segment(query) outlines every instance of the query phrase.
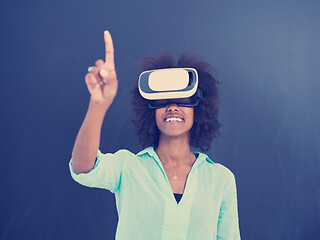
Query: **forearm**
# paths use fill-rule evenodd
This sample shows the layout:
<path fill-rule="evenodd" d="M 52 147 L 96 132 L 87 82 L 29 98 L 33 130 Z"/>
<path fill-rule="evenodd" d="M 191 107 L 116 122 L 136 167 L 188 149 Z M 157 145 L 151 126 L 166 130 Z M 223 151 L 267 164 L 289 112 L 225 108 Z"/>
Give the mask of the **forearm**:
<path fill-rule="evenodd" d="M 88 110 L 83 123 L 80 129 L 76 139 L 73 151 L 72 164 L 72 170 L 76 173 L 86 173 L 93 169 L 100 142 L 101 129 L 104 117 L 114 98 L 116 96 L 118 85 L 114 62 L 114 52 L 112 39 L 109 32 L 105 30 L 104 35 L 106 53 L 105 62 L 100 59 L 96 61 L 95 66 L 90 67 L 85 77 L 85 81 L 91 96 Z"/>
<path fill-rule="evenodd" d="M 101 104 L 90 101 L 87 113 L 84 120 L 82 125 L 79 131 L 73 148 L 72 165 L 73 171 L 78 174 L 88 172 L 93 169 L 95 162 L 97 152 L 99 147 L 100 141 L 101 130 L 104 118 L 107 111 L 111 104 Z"/>

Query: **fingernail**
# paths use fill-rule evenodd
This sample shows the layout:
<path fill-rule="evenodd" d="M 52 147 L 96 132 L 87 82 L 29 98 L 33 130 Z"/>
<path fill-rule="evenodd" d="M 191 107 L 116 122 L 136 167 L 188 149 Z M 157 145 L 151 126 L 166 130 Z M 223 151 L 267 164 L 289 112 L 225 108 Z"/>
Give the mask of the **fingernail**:
<path fill-rule="evenodd" d="M 91 72 L 93 70 L 93 66 L 89 66 L 91 67 L 88 67 L 88 72 Z"/>
<path fill-rule="evenodd" d="M 108 72 L 104 69 L 103 68 L 100 72 L 100 75 L 104 78 L 106 78 L 108 76 Z"/>
<path fill-rule="evenodd" d="M 105 80 L 104 78 L 103 81 L 106 85 L 107 82 L 106 78 Z"/>
<path fill-rule="evenodd" d="M 109 33 L 109 31 L 107 30 L 105 30 L 104 33 L 105 34 Z"/>
<path fill-rule="evenodd" d="M 99 88 L 100 88 L 100 85 L 98 84 L 94 87 Z"/>

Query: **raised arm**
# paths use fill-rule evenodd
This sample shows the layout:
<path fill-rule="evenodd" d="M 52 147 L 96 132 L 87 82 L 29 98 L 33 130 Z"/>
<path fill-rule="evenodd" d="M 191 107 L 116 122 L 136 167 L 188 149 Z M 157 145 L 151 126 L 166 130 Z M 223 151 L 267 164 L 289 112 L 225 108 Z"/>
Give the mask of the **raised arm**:
<path fill-rule="evenodd" d="M 104 117 L 112 102 L 117 93 L 118 83 L 115 69 L 114 58 L 114 49 L 112 39 L 109 31 L 104 31 L 105 51 L 105 61 L 101 60 L 102 59 L 97 60 L 94 67 L 90 67 L 89 72 L 86 74 L 85 79 L 86 84 L 91 95 L 88 109 L 85 118 L 79 131 L 73 149 L 72 164 L 72 168 L 75 173 L 82 173 L 89 172 L 94 167 L 96 156 L 100 142 L 101 129 Z"/>

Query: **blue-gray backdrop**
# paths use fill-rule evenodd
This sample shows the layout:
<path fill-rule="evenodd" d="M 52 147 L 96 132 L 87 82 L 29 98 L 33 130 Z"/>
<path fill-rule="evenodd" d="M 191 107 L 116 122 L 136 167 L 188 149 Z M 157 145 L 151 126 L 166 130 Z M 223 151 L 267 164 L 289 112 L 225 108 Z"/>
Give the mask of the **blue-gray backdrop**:
<path fill-rule="evenodd" d="M 0 170 L 1 190 L 0 239 L 114 239 L 117 220 L 114 196 L 108 191 L 83 187 L 72 180 L 69 174 L 68 165 L 74 141 L 87 109 L 89 98 L 84 79 L 88 65 L 93 65 L 96 59 L 104 57 L 103 30 L 109 29 L 114 39 L 116 67 L 119 81 L 119 92 L 104 124 L 103 129 L 101 151 L 113 152 L 123 147 L 137 153 L 141 149 L 133 132 L 129 93 L 136 80 L 134 61 L 150 52 L 165 50 L 171 51 L 177 58 L 182 52 L 199 53 L 216 67 L 218 79 L 223 82 L 220 88 L 222 100 L 220 119 L 223 124 L 222 136 L 213 143 L 209 155 L 215 161 L 223 164 L 234 172 L 237 182 L 241 238 L 249 240 L 283 240 L 320 239 L 320 113 L 319 109 L 320 97 L 320 2 L 316 0 L 276 0 L 184 1 L 164 0 L 160 1 L 140 0 L 130 1 L 86 0 L 52 1 L 46 0 L 14 1 L 2 0 L 0 4 L 1 34 L 0 40 L 1 82 L 0 96 L 1 110 L 1 153 Z"/>

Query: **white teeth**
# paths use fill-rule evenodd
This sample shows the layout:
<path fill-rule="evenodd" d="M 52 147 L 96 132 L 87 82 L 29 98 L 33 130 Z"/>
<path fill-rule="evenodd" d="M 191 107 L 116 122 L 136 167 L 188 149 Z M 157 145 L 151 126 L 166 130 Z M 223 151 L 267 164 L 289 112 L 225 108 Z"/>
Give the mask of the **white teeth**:
<path fill-rule="evenodd" d="M 164 120 L 167 122 L 176 121 L 180 122 L 184 121 L 180 118 L 174 117 L 170 117 Z"/>

